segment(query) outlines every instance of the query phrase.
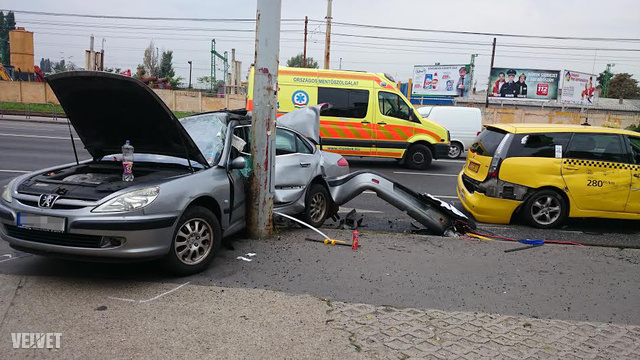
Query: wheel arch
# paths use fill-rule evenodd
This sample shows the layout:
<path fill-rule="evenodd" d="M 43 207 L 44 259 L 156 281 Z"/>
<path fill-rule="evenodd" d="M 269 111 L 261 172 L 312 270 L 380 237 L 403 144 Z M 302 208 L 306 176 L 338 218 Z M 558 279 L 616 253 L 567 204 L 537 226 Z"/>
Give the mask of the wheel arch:
<path fill-rule="evenodd" d="M 222 219 L 222 214 L 220 206 L 218 202 L 211 196 L 204 195 L 197 198 L 190 202 L 184 210 L 183 213 L 189 208 L 195 206 L 201 206 L 208 209 L 213 212 L 217 219 L 221 225 L 223 224 Z"/>
<path fill-rule="evenodd" d="M 516 209 L 513 213 L 511 220 L 513 221 L 515 216 L 519 215 L 527 202 L 531 196 L 538 192 L 542 191 L 547 190 L 553 191 L 557 193 L 563 198 L 565 202 L 567 207 L 566 212 L 568 218 L 569 216 L 572 205 L 569 197 L 566 192 L 554 186 L 543 186 L 538 188 L 530 189 L 522 200 L 522 202 Z"/>

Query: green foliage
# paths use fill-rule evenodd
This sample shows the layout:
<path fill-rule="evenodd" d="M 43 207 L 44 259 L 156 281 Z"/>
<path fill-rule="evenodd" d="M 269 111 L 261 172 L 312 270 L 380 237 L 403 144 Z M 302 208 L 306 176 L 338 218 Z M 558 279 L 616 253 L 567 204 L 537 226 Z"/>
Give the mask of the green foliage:
<path fill-rule="evenodd" d="M 14 12 L 10 11 L 6 15 L 0 11 L 0 61 L 5 65 L 10 65 L 10 57 L 9 34 L 10 30 L 14 30 L 16 27 Z"/>
<path fill-rule="evenodd" d="M 609 87 L 607 97 L 619 99 L 619 98 L 628 99 L 638 99 L 640 96 L 640 88 L 636 79 L 633 79 L 632 75 L 627 73 L 618 73 L 610 80 Z"/>
<path fill-rule="evenodd" d="M 46 58 L 42 58 L 40 62 L 40 68 L 42 72 L 46 74 L 54 72 L 53 71 L 53 70 L 51 62 L 49 58 L 45 59 Z"/>
<path fill-rule="evenodd" d="M 184 80 L 182 76 L 172 77 L 174 76 L 169 76 L 168 79 L 168 81 L 172 88 L 175 89 L 179 88 L 183 82 L 183 80 Z"/>
<path fill-rule="evenodd" d="M 627 130 L 632 130 L 630 131 L 640 132 L 640 123 L 638 124 L 632 124 L 625 129 Z"/>
<path fill-rule="evenodd" d="M 160 63 L 158 78 L 162 78 L 166 77 L 169 78 L 173 78 L 175 75 L 175 73 L 172 62 L 172 57 L 173 51 L 163 51 Z"/>
<path fill-rule="evenodd" d="M 303 54 L 301 53 L 299 54 L 294 56 L 289 59 L 286 63 L 287 67 L 295 67 L 302 68 L 303 66 Z M 318 68 L 318 63 L 311 57 L 307 57 L 306 60 L 306 68 Z"/>

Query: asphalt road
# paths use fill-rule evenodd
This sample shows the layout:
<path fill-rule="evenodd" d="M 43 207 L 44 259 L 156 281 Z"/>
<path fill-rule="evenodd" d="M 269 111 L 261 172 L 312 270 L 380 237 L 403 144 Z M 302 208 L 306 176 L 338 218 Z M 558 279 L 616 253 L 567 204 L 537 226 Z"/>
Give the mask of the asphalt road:
<path fill-rule="evenodd" d="M 363 247 L 358 253 L 343 247 L 331 247 L 305 241 L 312 232 L 298 228 L 277 230 L 282 238 L 265 241 L 244 240 L 241 234 L 234 243 L 235 249 L 223 249 L 219 257 L 206 272 L 186 278 L 176 279 L 166 275 L 156 263 L 128 264 L 95 264 L 58 261 L 13 251 L 5 241 L 0 242 L 0 273 L 21 275 L 54 277 L 64 282 L 68 279 L 87 279 L 99 282 L 104 279 L 183 283 L 188 280 L 195 284 L 268 289 L 294 293 L 304 293 L 335 300 L 396 306 L 485 312 L 561 319 L 640 324 L 640 314 L 635 307 L 640 293 L 640 281 L 636 275 L 640 257 L 640 250 L 549 245 L 540 248 L 510 253 L 503 252 L 519 245 L 503 242 L 488 242 L 404 234 L 412 231 L 411 218 L 367 192 L 346 204 L 345 209 L 356 208 L 365 218 L 366 227 L 361 229 Z M 74 157 L 66 125 L 0 121 L 0 185 L 23 172 L 74 161 Z M 455 204 L 455 175 L 463 164 L 459 161 L 441 161 L 425 172 L 409 171 L 397 166 L 394 161 L 350 159 L 352 169 L 374 169 L 420 192 L 428 192 Z M 630 245 L 637 237 L 638 228 L 635 222 L 578 222 L 562 230 L 537 231 L 519 225 L 499 226 L 481 224 L 481 228 L 504 235 L 578 240 L 591 239 L 602 244 L 627 241 Z M 325 231 L 337 238 L 348 238 L 351 232 L 334 230 L 327 223 Z M 236 258 L 249 252 L 257 253 L 255 260 L 249 263 Z M 79 158 L 87 158 L 88 154 L 82 149 Z M 597 229 L 604 234 L 590 234 Z"/>
<path fill-rule="evenodd" d="M 24 172 L 36 170 L 46 167 L 73 162 L 74 158 L 68 127 L 64 123 L 55 124 L 7 121 L 0 120 L 0 185 L 7 183 L 10 179 Z M 593 219 L 576 219 L 570 221 L 560 229 L 550 230 L 535 229 L 517 223 L 508 225 L 479 224 L 480 229 L 493 234 L 521 239 L 540 239 L 570 241 L 593 245 L 620 247 L 640 247 L 640 222 Z M 348 158 L 351 170 L 375 170 L 419 192 L 428 193 L 453 204 L 462 210 L 462 206 L 456 196 L 456 177 L 464 164 L 464 160 L 436 160 L 428 171 L 414 171 L 399 166 L 395 160 L 377 159 Z M 365 192 L 343 206 L 343 215 L 353 207 L 364 218 L 365 230 L 378 230 L 403 233 L 415 231 L 423 233 L 414 226 L 419 224 L 402 212 L 380 199 L 373 193 Z M 76 143 L 80 159 L 85 159 L 89 157 L 76 135 Z M 336 223 L 329 221 L 323 226 L 327 228 L 335 227 Z"/>

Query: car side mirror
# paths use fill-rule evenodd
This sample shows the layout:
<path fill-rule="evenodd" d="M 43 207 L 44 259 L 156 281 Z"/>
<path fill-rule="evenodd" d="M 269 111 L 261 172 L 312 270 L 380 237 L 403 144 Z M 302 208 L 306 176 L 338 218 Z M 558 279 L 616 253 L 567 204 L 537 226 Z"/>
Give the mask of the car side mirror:
<path fill-rule="evenodd" d="M 246 160 L 243 156 L 239 156 L 237 157 L 231 161 L 230 166 L 231 169 L 243 169 L 245 168 L 247 164 Z"/>

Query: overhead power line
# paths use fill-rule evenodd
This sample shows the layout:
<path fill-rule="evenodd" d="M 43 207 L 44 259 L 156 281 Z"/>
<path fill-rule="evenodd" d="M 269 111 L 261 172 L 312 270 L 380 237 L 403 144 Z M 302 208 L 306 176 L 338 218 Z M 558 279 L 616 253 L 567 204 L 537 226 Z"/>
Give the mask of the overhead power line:
<path fill-rule="evenodd" d="M 67 13 L 32 11 L 20 10 L 0 9 L 0 11 L 11 11 L 18 14 L 24 14 L 50 16 L 73 17 L 103 19 L 139 20 L 150 21 L 188 21 L 211 22 L 255 22 L 255 18 L 203 18 L 181 17 L 152 17 L 130 16 L 105 15 L 89 14 Z M 297 21 L 302 22 L 302 19 L 280 19 L 284 22 L 293 22 Z"/>
<path fill-rule="evenodd" d="M 385 30 L 396 30 L 416 32 L 442 33 L 464 35 L 475 35 L 501 37 L 536 38 L 534 39 L 570 40 L 599 41 L 612 41 L 635 42 L 640 42 L 640 38 L 620 38 L 598 37 L 582 37 L 562 36 L 540 35 L 511 34 L 507 33 L 474 32 L 470 31 L 442 30 L 401 27 L 363 24 L 343 22 L 332 22 L 333 25 Z M 309 19 L 309 21 L 320 23 L 324 23 L 324 21 L 318 20 L 313 20 Z"/>

